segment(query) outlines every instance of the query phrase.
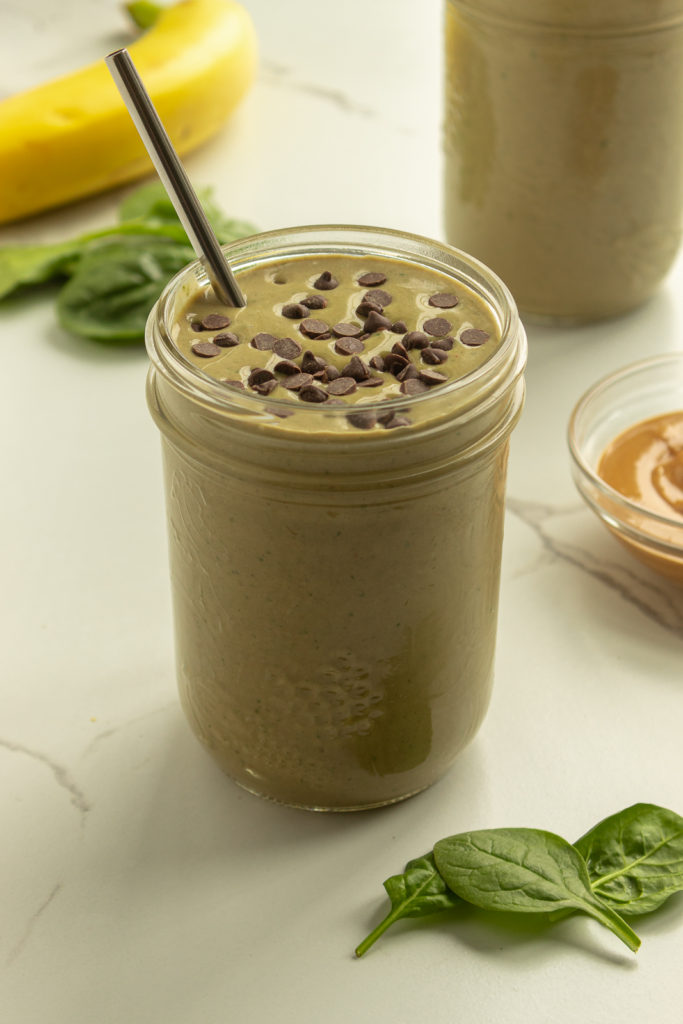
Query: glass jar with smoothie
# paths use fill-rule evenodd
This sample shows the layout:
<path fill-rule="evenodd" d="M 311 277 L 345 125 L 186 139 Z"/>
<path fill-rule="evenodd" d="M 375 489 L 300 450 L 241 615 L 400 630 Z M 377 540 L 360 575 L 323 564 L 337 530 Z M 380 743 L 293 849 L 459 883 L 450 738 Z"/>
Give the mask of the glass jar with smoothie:
<path fill-rule="evenodd" d="M 445 220 L 448 240 L 486 262 L 506 281 L 523 313 L 552 321 L 586 322 L 617 315 L 638 306 L 652 294 L 669 269 L 679 247 L 683 222 L 683 0 L 447 0 L 445 31 Z"/>
<path fill-rule="evenodd" d="M 241 310 L 220 306 L 196 263 L 172 280 L 148 319 L 148 401 L 163 440 L 179 689 L 184 710 L 195 733 L 228 775 L 248 790 L 283 803 L 313 809 L 355 810 L 394 802 L 418 792 L 441 776 L 478 729 L 489 703 L 494 659 L 508 438 L 522 407 L 526 340 L 510 292 L 486 267 L 455 249 L 422 238 L 379 229 L 329 226 L 290 229 L 247 238 L 225 249 L 247 303 Z"/>

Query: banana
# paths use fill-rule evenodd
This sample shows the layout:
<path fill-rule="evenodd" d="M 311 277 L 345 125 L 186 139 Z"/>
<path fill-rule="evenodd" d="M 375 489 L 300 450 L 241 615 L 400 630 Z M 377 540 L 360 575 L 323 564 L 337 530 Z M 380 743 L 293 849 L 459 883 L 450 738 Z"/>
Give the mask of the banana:
<path fill-rule="evenodd" d="M 103 60 L 0 102 L 0 223 L 4 223 L 96 193 L 151 173 L 151 163 Z M 256 70 L 257 50 L 255 34 L 249 14 L 233 0 L 183 0 L 161 10 L 143 0 L 128 6 L 139 24 L 151 24 L 151 28 L 128 48 L 174 145 L 180 153 L 187 152 L 215 134 L 250 86 Z"/>

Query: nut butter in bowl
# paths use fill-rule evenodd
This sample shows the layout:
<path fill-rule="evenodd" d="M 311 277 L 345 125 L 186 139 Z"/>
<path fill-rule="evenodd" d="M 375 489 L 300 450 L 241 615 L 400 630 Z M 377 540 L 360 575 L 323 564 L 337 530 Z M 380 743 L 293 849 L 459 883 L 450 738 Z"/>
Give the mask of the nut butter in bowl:
<path fill-rule="evenodd" d="M 522 407 L 526 338 L 508 289 L 486 267 L 457 250 L 418 236 L 367 227 L 321 226 L 275 231 L 235 242 L 224 250 L 247 302 L 240 310 L 219 305 L 195 263 L 171 281 L 148 320 L 147 343 L 152 363 L 148 379 L 148 404 L 162 436 L 179 690 L 184 711 L 196 736 L 229 776 L 252 793 L 289 805 L 318 810 L 353 810 L 389 804 L 418 792 L 443 775 L 480 726 L 489 702 L 493 673 L 508 439 Z"/>
<path fill-rule="evenodd" d="M 569 444 L 574 479 L 579 491 L 589 506 L 630 553 L 651 568 L 675 582 L 683 585 L 683 351 L 639 361 L 600 380 L 577 403 L 569 423 Z"/>
<path fill-rule="evenodd" d="M 645 302 L 666 275 L 679 249 L 683 222 L 683 0 L 447 0 L 445 27 L 445 220 L 447 240 L 480 258 L 506 281 L 523 315 L 548 322 L 590 322 L 622 314 Z"/>

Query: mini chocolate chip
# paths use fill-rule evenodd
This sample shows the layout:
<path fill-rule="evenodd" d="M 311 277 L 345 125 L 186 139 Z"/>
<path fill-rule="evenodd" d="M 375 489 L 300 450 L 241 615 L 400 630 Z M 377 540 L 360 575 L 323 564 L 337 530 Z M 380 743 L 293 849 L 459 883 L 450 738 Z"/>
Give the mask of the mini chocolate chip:
<path fill-rule="evenodd" d="M 278 339 L 273 335 L 266 333 L 258 333 L 251 340 L 251 346 L 261 351 L 271 350 L 274 344 Z"/>
<path fill-rule="evenodd" d="M 421 359 L 426 363 L 432 365 L 440 365 L 447 361 L 448 357 L 447 352 L 430 347 L 427 347 L 421 351 Z"/>
<path fill-rule="evenodd" d="M 417 377 L 410 377 L 410 378 L 403 380 L 400 386 L 401 393 L 408 395 L 415 395 L 428 390 L 428 385 Z"/>
<path fill-rule="evenodd" d="M 310 318 L 306 318 L 301 321 L 299 328 L 302 333 L 309 337 L 316 338 L 325 334 L 329 329 L 326 323 L 318 319 Z"/>
<path fill-rule="evenodd" d="M 274 374 L 270 370 L 263 368 L 254 368 L 250 373 L 247 380 L 248 385 L 252 387 L 258 384 L 262 384 L 266 382 L 275 380 Z"/>
<path fill-rule="evenodd" d="M 341 322 L 332 326 L 332 332 L 338 337 L 357 337 L 362 333 L 362 329 L 359 325 L 346 322 Z"/>
<path fill-rule="evenodd" d="M 401 341 L 397 341 L 392 347 L 391 351 L 396 354 L 400 355 L 407 359 L 409 353 Z"/>
<path fill-rule="evenodd" d="M 422 349 L 428 346 L 431 340 L 428 335 L 420 331 L 413 331 L 404 335 L 402 341 L 406 349 Z"/>
<path fill-rule="evenodd" d="M 367 387 L 371 388 L 380 386 L 384 383 L 384 379 L 380 376 L 373 375 L 375 376 L 370 376 L 366 379 L 358 381 L 358 387 Z"/>
<path fill-rule="evenodd" d="M 373 333 L 377 331 L 389 329 L 391 325 L 391 321 L 380 313 L 373 310 L 368 315 L 364 325 L 364 330 L 369 333 Z"/>
<path fill-rule="evenodd" d="M 364 410 L 363 410 L 347 414 L 347 422 L 358 429 L 370 429 L 374 427 L 377 421 L 374 413 Z"/>
<path fill-rule="evenodd" d="M 195 320 L 190 323 L 191 329 L 196 332 L 200 332 L 204 330 L 203 326 L 199 320 Z"/>
<path fill-rule="evenodd" d="M 397 378 L 400 381 L 417 378 L 419 377 L 419 369 L 410 361 L 407 366 L 406 366 L 398 373 Z"/>
<path fill-rule="evenodd" d="M 302 303 L 288 303 L 283 306 L 281 312 L 283 316 L 289 319 L 301 319 L 307 316 L 309 309 Z"/>
<path fill-rule="evenodd" d="M 315 355 L 312 351 L 306 350 L 303 355 L 301 362 L 301 367 L 303 372 L 313 374 L 324 371 L 326 364 L 324 359 Z"/>
<path fill-rule="evenodd" d="M 430 335 L 436 337 L 442 337 L 448 334 L 451 329 L 451 325 L 449 321 L 442 317 L 436 317 L 428 320 L 423 324 L 423 330 Z"/>
<path fill-rule="evenodd" d="M 311 374 L 302 372 L 285 378 L 281 385 L 288 390 L 296 391 L 305 386 L 312 384 L 313 378 Z"/>
<path fill-rule="evenodd" d="M 223 348 L 233 347 L 239 345 L 239 340 L 238 336 L 231 332 L 230 332 L 216 334 L 212 342 L 217 345 Z"/>
<path fill-rule="evenodd" d="M 282 359 L 289 360 L 293 360 L 301 354 L 302 350 L 302 346 L 296 341 L 288 337 L 284 337 L 275 341 L 272 347 L 273 352 Z"/>
<path fill-rule="evenodd" d="M 470 328 L 462 331 L 458 339 L 464 344 L 470 346 L 478 346 L 483 344 L 489 339 L 490 335 L 484 330 L 474 328 Z"/>
<path fill-rule="evenodd" d="M 381 289 L 371 289 L 363 295 L 362 300 L 376 303 L 382 306 L 383 308 L 392 302 L 392 295 L 389 293 Z"/>
<path fill-rule="evenodd" d="M 404 320 L 398 320 L 390 325 L 390 331 L 394 333 L 402 334 L 406 333 L 408 329 Z"/>
<path fill-rule="evenodd" d="M 419 378 L 427 384 L 431 386 L 446 382 L 449 378 L 445 375 L 435 370 L 425 370 L 420 372 Z"/>
<path fill-rule="evenodd" d="M 371 375 L 368 366 L 357 355 L 353 355 L 351 359 L 341 371 L 342 375 L 350 377 L 357 382 L 364 381 Z"/>
<path fill-rule="evenodd" d="M 356 382 L 353 378 L 346 376 L 341 376 L 328 383 L 327 389 L 329 394 L 334 395 L 346 395 L 355 392 L 357 386 Z"/>
<path fill-rule="evenodd" d="M 371 367 L 379 371 L 384 371 L 385 369 L 384 358 L 380 355 L 376 355 L 371 358 L 369 362 Z"/>
<path fill-rule="evenodd" d="M 220 380 L 224 385 L 237 389 L 244 390 L 245 386 L 241 380 L 229 379 L 225 378 Z"/>
<path fill-rule="evenodd" d="M 206 358 L 216 356 L 221 354 L 221 348 L 212 342 L 207 341 L 205 342 L 194 342 L 191 347 L 194 354 Z"/>
<path fill-rule="evenodd" d="M 321 388 L 313 384 L 306 384 L 299 391 L 299 398 L 303 401 L 311 403 L 321 403 L 328 400 L 328 394 Z"/>
<path fill-rule="evenodd" d="M 459 300 L 457 296 L 451 293 L 438 293 L 431 295 L 428 301 L 430 306 L 445 309 L 454 307 L 458 304 Z"/>
<path fill-rule="evenodd" d="M 313 283 L 313 287 L 320 290 L 331 290 L 337 287 L 339 282 L 333 276 L 330 271 L 323 271 L 320 275 Z"/>
<path fill-rule="evenodd" d="M 289 360 L 280 360 L 274 367 L 274 371 L 291 376 L 295 374 L 299 374 L 301 370 L 297 363 Z"/>
<path fill-rule="evenodd" d="M 258 393 L 265 396 L 271 393 L 277 386 L 277 380 L 267 380 L 252 385 L 252 389 Z"/>
<path fill-rule="evenodd" d="M 328 382 L 333 381 L 337 379 L 341 376 L 341 371 L 337 367 L 332 364 L 325 365 L 324 374 L 324 380 Z"/>
<path fill-rule="evenodd" d="M 411 420 L 407 417 L 394 414 L 390 419 L 383 423 L 384 429 L 392 429 L 411 425 Z"/>
<path fill-rule="evenodd" d="M 216 330 L 228 327 L 231 322 L 230 318 L 224 315 L 215 313 L 211 313 L 201 319 L 201 325 L 203 330 Z"/>
<path fill-rule="evenodd" d="M 341 355 L 350 355 L 364 351 L 364 342 L 358 337 L 346 337 L 344 338 L 339 338 L 335 341 L 334 348 L 337 353 Z"/>
<path fill-rule="evenodd" d="M 435 338 L 431 341 L 430 346 L 433 349 L 438 349 L 444 351 L 449 351 L 453 349 L 454 340 L 451 336 L 447 336 L 442 338 Z"/>
<path fill-rule="evenodd" d="M 385 372 L 386 371 L 396 376 L 408 365 L 408 359 L 393 352 L 383 354 Z"/>
<path fill-rule="evenodd" d="M 310 295 L 303 299 L 302 299 L 300 304 L 310 310 L 316 310 L 326 308 L 328 304 L 327 300 L 323 296 L 315 295 Z"/>
<path fill-rule="evenodd" d="M 383 308 L 379 303 L 362 300 L 355 310 L 356 314 L 364 318 L 368 316 L 370 313 L 375 312 L 379 314 L 383 314 Z"/>
<path fill-rule="evenodd" d="M 383 284 L 386 280 L 386 275 L 380 272 L 366 272 L 356 280 L 360 285 L 369 287 Z"/>

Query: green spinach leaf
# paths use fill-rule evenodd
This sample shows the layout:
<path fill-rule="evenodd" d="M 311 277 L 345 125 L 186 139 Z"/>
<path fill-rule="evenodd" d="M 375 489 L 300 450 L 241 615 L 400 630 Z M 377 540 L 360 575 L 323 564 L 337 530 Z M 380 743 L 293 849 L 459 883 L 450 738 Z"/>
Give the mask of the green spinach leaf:
<path fill-rule="evenodd" d="M 82 246 L 79 240 L 61 243 L 38 245 L 13 245 L 0 247 L 0 299 L 4 298 L 23 286 L 40 284 L 69 275 L 74 264 L 79 258 Z"/>
<path fill-rule="evenodd" d="M 182 239 L 186 241 L 187 237 L 173 205 L 161 183 L 152 182 L 137 189 L 124 200 L 119 209 L 119 218 L 122 223 L 131 222 L 162 228 L 167 227 L 179 228 L 182 233 Z M 227 217 L 213 199 L 213 189 L 205 187 L 196 190 L 207 218 L 220 242 L 226 244 L 237 239 L 254 233 L 256 229 L 252 223 Z"/>
<path fill-rule="evenodd" d="M 639 803 L 603 820 L 573 844 L 586 861 L 593 891 L 603 902 L 621 914 L 636 915 L 647 913 L 657 908 L 673 893 L 683 890 L 683 818 L 672 811 L 650 804 Z"/>
<path fill-rule="evenodd" d="M 363 940 L 355 950 L 356 956 L 361 957 L 379 937 L 396 921 L 402 918 L 427 916 L 455 906 L 462 902 L 447 886 L 436 868 L 433 855 L 430 853 L 409 861 L 403 873 L 391 876 L 383 883 L 391 902 L 391 910 L 375 929 Z"/>
<path fill-rule="evenodd" d="M 638 949 L 640 940 L 627 923 L 610 907 L 604 904 L 593 892 L 587 868 L 582 856 L 570 843 L 553 833 L 534 829 L 504 828 L 463 833 L 438 841 L 434 848 L 435 865 L 450 889 L 463 899 L 484 909 L 528 913 L 541 913 L 569 908 L 582 911 L 604 924 L 633 951 Z"/>
<path fill-rule="evenodd" d="M 60 292 L 57 301 L 57 314 L 61 326 L 72 333 L 89 338 L 107 341 L 134 341 L 143 337 L 147 317 L 167 281 L 194 256 L 190 246 L 142 236 L 138 239 L 129 239 L 124 243 L 114 240 L 100 247 L 80 260 L 73 275 Z"/>

